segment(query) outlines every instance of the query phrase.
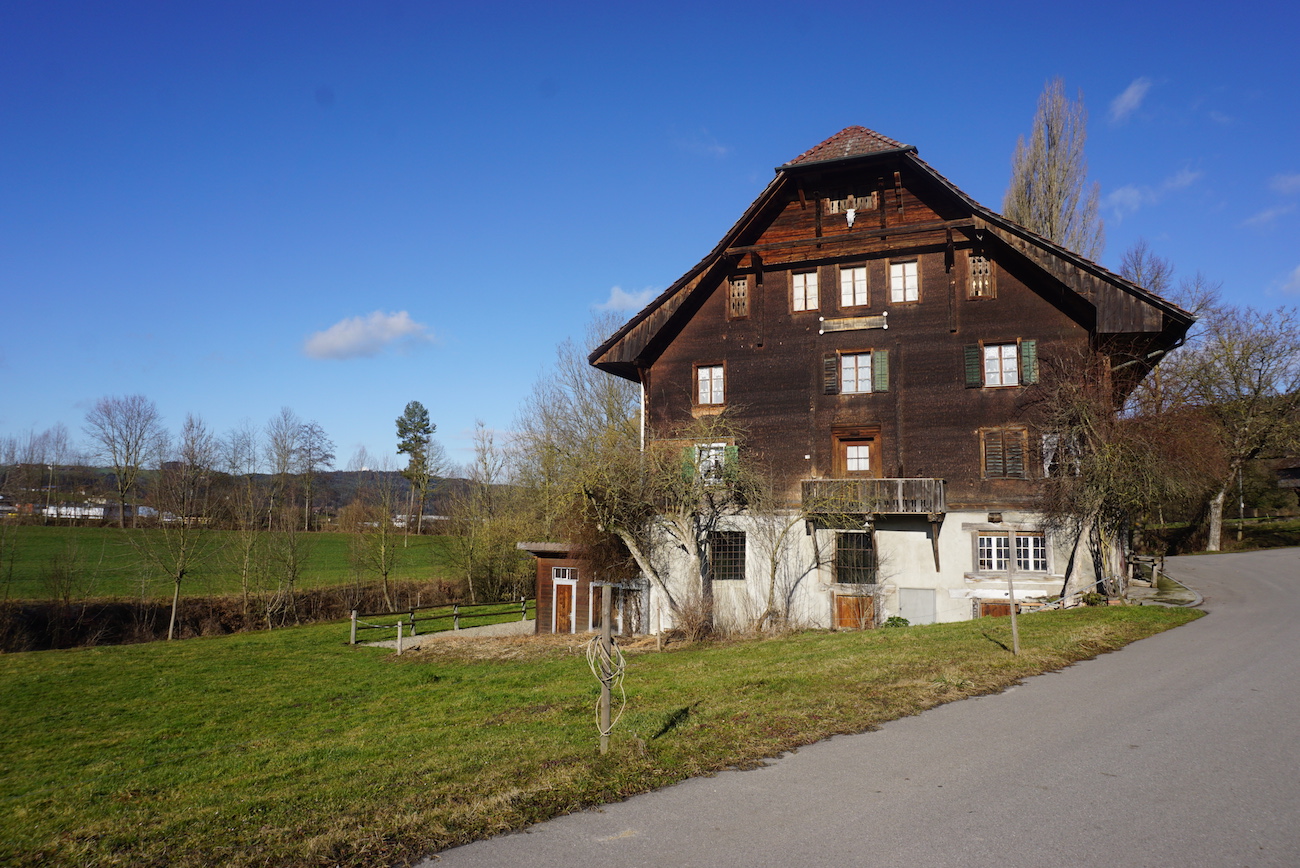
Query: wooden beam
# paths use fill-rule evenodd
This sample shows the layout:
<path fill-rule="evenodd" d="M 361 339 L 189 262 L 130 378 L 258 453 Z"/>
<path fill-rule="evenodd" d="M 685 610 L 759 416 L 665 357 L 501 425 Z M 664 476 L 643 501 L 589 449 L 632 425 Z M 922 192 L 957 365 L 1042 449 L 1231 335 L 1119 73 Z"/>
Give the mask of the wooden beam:
<path fill-rule="evenodd" d="M 974 221 L 968 218 L 954 220 L 940 221 L 899 227 L 891 229 L 872 229 L 818 237 L 797 239 L 772 243 L 728 248 L 724 253 L 729 256 L 736 256 L 757 252 L 764 253 L 770 251 L 800 247 L 867 240 L 883 237 L 912 235 L 939 232 L 950 229 L 968 229 L 974 227 Z"/>

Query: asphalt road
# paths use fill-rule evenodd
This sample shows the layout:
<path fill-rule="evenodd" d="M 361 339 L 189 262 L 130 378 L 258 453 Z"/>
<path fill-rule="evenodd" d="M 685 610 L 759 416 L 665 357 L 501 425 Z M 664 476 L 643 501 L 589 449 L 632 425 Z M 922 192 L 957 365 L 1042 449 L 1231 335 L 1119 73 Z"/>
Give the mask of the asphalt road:
<path fill-rule="evenodd" d="M 422 866 L 545 866 L 619 868 L 626 866 L 1001 866 L 1300 866 L 1300 549 L 1171 559 L 1169 572 L 1203 593 L 1209 617 L 1057 673 L 1039 676 L 1001 694 L 953 703 L 862 735 L 837 737 L 775 760 L 766 768 L 704 778 L 439 854 Z"/>

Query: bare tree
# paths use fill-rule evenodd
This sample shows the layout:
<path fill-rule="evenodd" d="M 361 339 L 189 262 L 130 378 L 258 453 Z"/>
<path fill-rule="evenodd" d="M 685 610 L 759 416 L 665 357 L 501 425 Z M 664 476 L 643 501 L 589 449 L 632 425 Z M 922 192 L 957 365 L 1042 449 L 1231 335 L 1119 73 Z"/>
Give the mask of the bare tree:
<path fill-rule="evenodd" d="M 1095 260 L 1100 256 L 1104 245 L 1104 226 L 1099 214 L 1099 184 L 1088 184 L 1085 152 L 1087 117 L 1081 94 L 1076 102 L 1065 97 L 1063 80 L 1056 78 L 1047 83 L 1040 97 L 1029 140 L 1019 139 L 1014 153 L 1011 180 L 1003 202 L 1004 215 L 1053 242 Z"/>
<path fill-rule="evenodd" d="M 1221 549 L 1223 508 L 1227 493 L 1250 460 L 1300 447 L 1300 319 L 1295 308 L 1282 308 L 1268 313 L 1246 308 L 1219 307 L 1209 314 L 1204 338 L 1177 362 L 1178 376 L 1185 385 L 1187 402 L 1213 420 L 1217 443 L 1226 462 L 1208 505 L 1209 551 Z"/>
<path fill-rule="evenodd" d="M 199 418 L 191 414 L 187 416 L 175 446 L 161 453 L 166 460 L 161 461 L 150 497 L 158 514 L 160 528 L 154 533 L 144 533 L 135 540 L 137 550 L 173 582 L 173 596 L 167 639 L 175 638 L 182 583 L 210 553 L 214 539 L 211 535 L 209 493 L 213 472 L 219 457 L 218 442 Z"/>
<path fill-rule="evenodd" d="M 96 458 L 111 465 L 114 472 L 114 482 L 120 507 L 119 522 L 124 529 L 128 498 L 135 488 L 143 465 L 149 455 L 157 450 L 164 436 L 161 426 L 161 418 L 153 402 L 141 395 L 101 398 L 87 414 L 85 429 L 96 446 Z M 132 526 L 136 524 L 133 513 Z"/>
<path fill-rule="evenodd" d="M 291 487 L 301 447 L 302 421 L 289 407 L 283 407 L 280 412 L 267 423 L 265 435 L 266 463 L 271 474 L 271 490 L 267 506 L 266 526 L 269 530 L 273 523 L 273 517 L 278 506 L 292 499 Z"/>
<path fill-rule="evenodd" d="M 388 460 L 381 460 L 378 471 L 370 467 L 371 461 L 363 447 L 354 456 L 348 469 L 359 472 L 365 471 L 368 477 L 360 487 L 356 499 L 340 511 L 340 523 L 344 530 L 352 534 L 349 542 L 351 559 L 358 574 L 369 574 L 379 578 L 386 606 L 391 610 L 394 605 L 390 583 L 391 575 L 401 562 L 402 550 L 393 520 L 399 499 L 396 478 Z"/>
<path fill-rule="evenodd" d="M 335 445 L 318 423 L 313 420 L 302 424 L 299 431 L 296 464 L 302 483 L 304 502 L 304 530 L 310 532 L 313 501 L 313 494 L 316 488 L 316 478 L 319 473 L 332 467 L 335 459 Z"/>
<path fill-rule="evenodd" d="M 1169 260 L 1154 253 L 1145 238 L 1139 238 L 1124 253 L 1121 259 L 1120 274 L 1125 278 L 1151 292 L 1166 298 L 1172 288 L 1174 268 Z"/>
<path fill-rule="evenodd" d="M 246 422 L 228 433 L 223 444 L 224 466 L 231 478 L 230 509 L 233 528 L 226 551 L 230 565 L 240 578 L 243 618 L 248 624 L 250 616 L 250 600 L 264 585 L 266 570 L 266 538 L 263 517 L 266 513 L 266 491 L 256 478 L 262 467 L 263 450 L 259 430 L 250 423 Z"/>

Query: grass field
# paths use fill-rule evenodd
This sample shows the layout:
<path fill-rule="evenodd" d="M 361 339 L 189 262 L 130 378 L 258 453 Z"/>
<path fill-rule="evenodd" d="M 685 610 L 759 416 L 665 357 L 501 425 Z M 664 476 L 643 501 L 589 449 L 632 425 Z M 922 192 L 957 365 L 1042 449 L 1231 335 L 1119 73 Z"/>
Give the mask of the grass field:
<path fill-rule="evenodd" d="M 628 653 L 628 704 L 607 757 L 598 756 L 593 704 L 599 690 L 575 637 L 440 642 L 400 658 L 376 649 L 346 647 L 346 623 L 207 639 L 0 656 L 0 724 L 7 746 L 0 758 L 0 863 L 14 865 L 386 865 L 565 812 L 731 766 L 742 766 L 833 734 L 858 731 L 953 699 L 997 691 L 1031 674 L 1059 668 L 1199 617 L 1199 612 L 1145 607 L 1100 607 L 1021 617 L 1022 656 L 1009 655 L 1009 619 L 702 644 Z"/>
<path fill-rule="evenodd" d="M 147 567 L 130 538 L 161 533 L 156 530 L 129 530 L 107 527 L 54 527 L 11 525 L 5 527 L 4 562 L 0 564 L 0 599 L 48 599 L 54 597 L 48 577 L 51 563 L 57 558 L 71 556 L 86 580 L 86 596 L 134 599 L 170 597 L 171 583 Z M 349 534 L 326 532 L 305 535 L 309 551 L 299 588 L 338 586 L 355 579 L 348 552 Z M 393 580 L 422 580 L 454 577 L 449 558 L 447 537 L 411 535 L 400 556 Z M 240 581 L 221 544 L 230 538 L 226 532 L 212 531 L 213 552 L 186 581 L 182 591 L 189 596 L 240 593 Z"/>

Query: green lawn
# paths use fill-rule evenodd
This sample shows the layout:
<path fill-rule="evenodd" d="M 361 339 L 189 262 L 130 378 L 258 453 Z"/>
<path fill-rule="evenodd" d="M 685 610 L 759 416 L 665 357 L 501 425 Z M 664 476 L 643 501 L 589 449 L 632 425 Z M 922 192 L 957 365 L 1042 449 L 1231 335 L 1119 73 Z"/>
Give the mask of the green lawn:
<path fill-rule="evenodd" d="M 170 597 L 171 583 L 145 566 L 129 537 L 161 533 L 156 530 L 125 530 L 109 527 L 47 527 L 16 525 L 4 526 L 4 562 L 0 564 L 0 599 L 46 599 L 54 597 L 48 578 L 53 560 L 71 554 L 87 581 L 88 596 L 136 599 L 147 597 Z M 327 532 L 306 535 L 309 553 L 299 588 L 328 587 L 355 580 L 348 553 L 348 534 Z M 449 558 L 447 536 L 408 536 L 408 546 L 402 550 L 393 580 L 423 580 L 455 576 Z M 226 532 L 213 531 L 214 551 L 186 581 L 182 591 L 188 596 L 234 594 L 240 591 L 239 577 L 227 560 L 222 545 L 231 538 Z"/>
<path fill-rule="evenodd" d="M 346 647 L 346 623 L 184 641 L 0 656 L 0 724 L 7 746 L 0 758 L 0 865 L 386 865 L 561 813 L 730 766 L 744 765 L 835 733 L 854 732 L 964 696 L 997 691 L 1031 674 L 1061 667 L 1199 617 L 1199 612 L 1148 607 L 1098 607 L 1021 617 L 1022 656 L 1011 657 L 1008 618 L 848 633 L 809 632 L 780 638 L 673 647 L 663 653 L 628 653 L 628 706 L 607 757 L 598 756 L 593 706 L 598 689 L 575 637 L 443 642 L 400 658 L 378 649 Z"/>

